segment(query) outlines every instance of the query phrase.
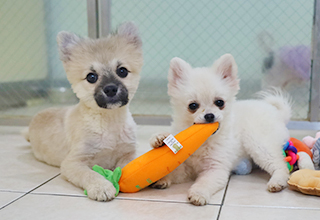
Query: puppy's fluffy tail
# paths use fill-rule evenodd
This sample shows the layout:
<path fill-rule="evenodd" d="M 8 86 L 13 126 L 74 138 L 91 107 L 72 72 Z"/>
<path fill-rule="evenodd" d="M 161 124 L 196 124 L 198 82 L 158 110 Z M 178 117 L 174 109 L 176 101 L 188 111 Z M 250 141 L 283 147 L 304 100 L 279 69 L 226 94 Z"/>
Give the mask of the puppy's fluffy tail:
<path fill-rule="evenodd" d="M 261 91 L 263 92 L 258 93 L 258 96 L 268 103 L 272 105 L 278 109 L 280 113 L 281 117 L 284 121 L 286 123 L 288 123 L 291 117 L 292 112 L 291 110 L 292 104 L 292 100 L 290 96 L 287 92 L 285 92 L 279 88 L 272 87 L 272 88 L 266 91 Z"/>
<path fill-rule="evenodd" d="M 28 142 L 30 142 L 29 129 L 30 128 L 27 128 L 23 130 L 22 129 L 21 133 Z"/>

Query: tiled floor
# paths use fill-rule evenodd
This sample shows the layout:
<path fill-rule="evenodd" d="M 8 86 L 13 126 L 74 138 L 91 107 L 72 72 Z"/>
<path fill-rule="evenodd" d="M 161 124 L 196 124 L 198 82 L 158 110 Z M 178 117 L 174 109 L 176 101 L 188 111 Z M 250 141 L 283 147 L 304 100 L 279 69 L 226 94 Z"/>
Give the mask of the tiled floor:
<path fill-rule="evenodd" d="M 133 194 L 120 194 L 115 200 L 106 203 L 93 201 L 85 197 L 82 190 L 63 180 L 59 174 L 59 168 L 49 166 L 38 161 L 33 157 L 29 144 L 18 134 L 24 127 L 1 126 L 0 131 L 0 219 L 104 219 L 128 219 L 132 220 L 155 219 L 204 219 L 215 219 L 226 220 L 233 219 L 246 220 L 257 219 L 261 220 L 268 219 L 291 219 L 319 219 L 320 213 L 320 197 L 308 196 L 286 189 L 279 193 L 270 193 L 265 189 L 269 176 L 263 172 L 256 169 L 251 175 L 241 176 L 231 176 L 228 186 L 212 197 L 209 205 L 201 207 L 193 206 L 187 202 L 186 193 L 192 182 L 173 186 L 165 190 L 159 190 L 148 188 Z M 148 139 L 154 132 L 169 131 L 169 127 L 159 126 L 138 126 L 138 137 L 139 145 L 137 153 L 141 154 L 149 150 Z M 291 136 L 301 139 L 307 135 L 314 135 L 316 131 L 291 131 Z"/>

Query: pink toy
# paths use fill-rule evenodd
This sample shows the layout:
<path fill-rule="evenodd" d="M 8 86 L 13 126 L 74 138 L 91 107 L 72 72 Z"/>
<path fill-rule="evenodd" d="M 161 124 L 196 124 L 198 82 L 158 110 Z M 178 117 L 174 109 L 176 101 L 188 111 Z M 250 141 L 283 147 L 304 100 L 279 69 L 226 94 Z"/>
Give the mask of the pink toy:
<path fill-rule="evenodd" d="M 317 132 L 315 138 L 311 137 L 312 136 L 307 136 L 302 139 L 302 142 L 307 145 L 310 149 L 312 149 L 317 140 L 320 138 L 320 132 Z"/>
<path fill-rule="evenodd" d="M 312 161 L 314 165 L 315 169 L 319 170 L 320 168 L 320 132 L 317 132 L 315 138 L 311 137 L 312 136 L 307 136 L 302 139 L 302 141 L 311 151 L 313 155 Z"/>

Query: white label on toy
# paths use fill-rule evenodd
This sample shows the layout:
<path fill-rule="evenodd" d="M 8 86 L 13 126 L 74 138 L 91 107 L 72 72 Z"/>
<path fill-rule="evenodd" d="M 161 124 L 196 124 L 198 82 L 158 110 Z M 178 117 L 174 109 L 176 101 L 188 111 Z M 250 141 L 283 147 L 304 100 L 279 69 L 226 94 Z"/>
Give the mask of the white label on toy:
<path fill-rule="evenodd" d="M 162 141 L 171 149 L 174 154 L 176 154 L 179 150 L 183 148 L 183 147 L 178 141 L 171 133 L 167 138 Z"/>

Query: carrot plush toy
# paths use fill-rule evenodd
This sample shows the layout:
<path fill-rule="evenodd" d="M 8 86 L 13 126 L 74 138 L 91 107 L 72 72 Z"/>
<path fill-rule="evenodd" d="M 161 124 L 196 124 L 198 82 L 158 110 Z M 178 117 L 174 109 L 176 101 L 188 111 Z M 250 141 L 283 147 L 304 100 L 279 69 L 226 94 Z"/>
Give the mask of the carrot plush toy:
<path fill-rule="evenodd" d="M 144 188 L 157 181 L 171 172 L 181 164 L 199 148 L 211 135 L 217 131 L 219 127 L 219 122 L 206 124 L 194 124 L 174 137 L 171 135 L 165 140 L 166 146 L 154 149 L 153 149 L 137 158 L 129 163 L 122 169 L 119 167 L 112 171 L 104 169 L 101 166 L 94 165 L 93 170 L 101 174 L 108 180 L 112 182 L 117 191 L 116 195 L 118 195 L 119 191 L 127 193 L 131 193 L 136 192 Z"/>

